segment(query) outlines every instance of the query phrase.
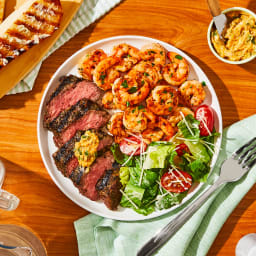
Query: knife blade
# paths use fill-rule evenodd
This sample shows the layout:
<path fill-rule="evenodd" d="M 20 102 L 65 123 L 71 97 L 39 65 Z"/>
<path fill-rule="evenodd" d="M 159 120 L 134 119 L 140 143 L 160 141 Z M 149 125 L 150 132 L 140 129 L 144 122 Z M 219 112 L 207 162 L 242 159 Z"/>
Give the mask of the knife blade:
<path fill-rule="evenodd" d="M 218 0 L 207 0 L 208 5 L 211 13 L 213 17 L 214 23 L 216 27 L 218 32 L 221 39 L 222 40 L 224 40 L 222 36 L 222 33 L 224 29 L 226 26 L 227 22 L 227 18 L 225 14 L 221 13 L 221 9 Z"/>

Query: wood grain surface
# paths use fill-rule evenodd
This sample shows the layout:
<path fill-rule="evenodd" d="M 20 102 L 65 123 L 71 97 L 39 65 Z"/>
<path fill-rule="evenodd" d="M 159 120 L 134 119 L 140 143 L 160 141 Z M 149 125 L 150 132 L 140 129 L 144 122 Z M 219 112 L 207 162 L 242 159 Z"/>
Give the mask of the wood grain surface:
<path fill-rule="evenodd" d="M 156 38 L 170 43 L 184 51 L 196 61 L 208 76 L 216 91 L 221 105 L 224 127 L 256 113 L 256 59 L 250 63 L 238 66 L 222 63 L 211 53 L 207 43 L 206 36 L 208 25 L 211 19 L 206 0 L 186 0 L 180 1 L 158 0 L 125 0 L 109 13 L 96 22 L 85 29 L 44 61 L 34 87 L 31 92 L 10 96 L 6 96 L 0 100 L 0 156 L 7 168 L 7 174 L 3 188 L 15 194 L 21 199 L 21 203 L 17 210 L 10 212 L 0 212 L 0 223 L 16 224 L 31 228 L 44 242 L 50 256 L 78 256 L 78 251 L 73 222 L 89 213 L 76 205 L 63 194 L 53 182 L 45 169 L 41 159 L 37 142 L 36 125 L 38 109 L 43 92 L 49 80 L 58 67 L 70 56 L 82 47 L 103 38 L 119 35 L 141 35 Z M 256 232 L 256 186 L 254 186 L 238 205 L 224 225 L 208 253 L 209 256 L 233 256 L 236 244 L 241 237 L 248 233 Z M 236 6 L 247 7 L 256 13 L 256 0 L 221 0 L 221 9 Z"/>

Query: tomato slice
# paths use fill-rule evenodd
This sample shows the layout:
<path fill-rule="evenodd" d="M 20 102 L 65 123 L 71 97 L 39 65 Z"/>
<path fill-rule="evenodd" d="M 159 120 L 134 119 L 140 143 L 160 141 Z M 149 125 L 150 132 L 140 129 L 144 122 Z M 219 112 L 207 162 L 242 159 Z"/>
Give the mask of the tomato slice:
<path fill-rule="evenodd" d="M 121 152 L 127 155 L 132 155 L 130 154 L 136 155 L 140 155 L 141 149 L 141 142 L 142 144 L 143 150 L 145 153 L 147 146 L 147 144 L 138 138 L 134 137 L 135 136 L 131 136 L 124 139 L 120 142 L 120 148 Z M 136 149 L 137 147 L 137 151 Z M 135 154 L 134 152 L 135 150 Z"/>
<path fill-rule="evenodd" d="M 206 136 L 210 135 L 209 131 L 211 132 L 213 131 L 214 123 L 214 115 L 213 111 L 211 107 L 207 105 L 202 105 L 198 107 L 195 112 L 195 117 L 199 122 L 200 120 L 199 130 L 200 128 L 200 135 L 202 136 Z"/>
<path fill-rule="evenodd" d="M 190 151 L 188 147 L 185 143 L 180 143 L 182 144 L 177 145 L 175 149 L 176 153 L 177 151 L 178 156 L 181 156 L 185 153 L 190 153 Z"/>
<path fill-rule="evenodd" d="M 180 193 L 186 191 L 191 187 L 192 183 L 192 177 L 187 173 L 183 171 L 179 170 L 172 170 L 172 171 L 164 173 L 162 177 L 161 178 L 161 184 L 164 189 L 170 192 L 176 193 Z"/>

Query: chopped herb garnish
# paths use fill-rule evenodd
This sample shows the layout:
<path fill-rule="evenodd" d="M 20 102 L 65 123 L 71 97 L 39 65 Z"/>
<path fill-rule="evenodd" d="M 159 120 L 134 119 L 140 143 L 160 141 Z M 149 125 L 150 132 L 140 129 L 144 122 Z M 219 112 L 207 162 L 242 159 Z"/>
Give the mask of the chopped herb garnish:
<path fill-rule="evenodd" d="M 145 72 L 144 71 L 144 76 L 149 76 L 149 73 Z"/>
<path fill-rule="evenodd" d="M 128 107 L 130 106 L 130 102 L 128 100 L 126 103 L 127 108 Z"/>
<path fill-rule="evenodd" d="M 123 88 L 128 88 L 128 85 L 127 80 L 124 80 L 121 85 Z"/>
<path fill-rule="evenodd" d="M 164 103 L 164 101 L 165 100 L 161 99 L 161 103 Z"/>
<path fill-rule="evenodd" d="M 146 108 L 142 105 L 139 105 L 138 108 L 140 110 Z"/>
<path fill-rule="evenodd" d="M 104 80 L 106 77 L 106 75 L 104 73 L 100 75 L 101 84 L 104 84 Z"/>
<path fill-rule="evenodd" d="M 135 93 L 137 91 L 137 87 L 132 87 L 127 91 L 130 93 Z"/>
<path fill-rule="evenodd" d="M 255 39 L 254 37 L 252 40 L 251 40 L 253 44 L 256 44 Z"/>
<path fill-rule="evenodd" d="M 201 82 L 202 86 L 206 86 L 206 82 L 204 81 Z"/>
<path fill-rule="evenodd" d="M 156 64 L 152 62 L 151 64 L 153 68 L 155 65 Z"/>
<path fill-rule="evenodd" d="M 175 58 L 181 60 L 183 59 L 183 57 L 179 55 L 176 55 Z"/>
<path fill-rule="evenodd" d="M 130 58 L 132 56 L 128 54 L 127 57 Z"/>
<path fill-rule="evenodd" d="M 134 113 L 135 111 L 135 109 L 131 109 L 133 110 L 130 112 Z"/>
<path fill-rule="evenodd" d="M 167 94 L 167 90 L 164 90 L 163 93 L 166 94 Z"/>
<path fill-rule="evenodd" d="M 160 51 L 160 54 L 163 55 L 163 51 Z"/>
<path fill-rule="evenodd" d="M 169 112 L 171 112 L 173 108 L 171 107 L 168 108 Z"/>
<path fill-rule="evenodd" d="M 170 76 L 171 79 L 173 77 L 173 73 L 171 73 Z"/>
<path fill-rule="evenodd" d="M 90 152 L 86 151 L 83 153 L 87 156 L 90 154 L 88 153 Z"/>
<path fill-rule="evenodd" d="M 145 81 L 143 79 L 141 82 L 142 87 L 145 83 Z"/>
<path fill-rule="evenodd" d="M 141 123 L 141 120 L 140 120 L 138 121 L 137 122 L 137 123 Z"/>

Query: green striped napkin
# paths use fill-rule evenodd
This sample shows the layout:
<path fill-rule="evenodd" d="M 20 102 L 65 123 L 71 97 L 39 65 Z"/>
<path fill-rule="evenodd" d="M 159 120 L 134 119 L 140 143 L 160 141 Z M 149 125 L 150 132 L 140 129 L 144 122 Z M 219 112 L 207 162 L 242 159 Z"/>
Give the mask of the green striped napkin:
<path fill-rule="evenodd" d="M 67 28 L 59 39 L 50 50 L 47 54 L 42 60 L 46 59 L 48 56 L 83 29 L 91 24 L 106 13 L 112 8 L 122 0 L 84 0 L 80 8 Z M 35 81 L 41 66 L 42 62 L 40 62 L 25 78 L 10 91 L 9 90 L 8 94 L 13 94 L 30 91 L 33 87 Z"/>
<path fill-rule="evenodd" d="M 247 175 L 237 182 L 224 185 L 210 197 L 210 198 L 194 215 L 156 254 L 159 256 L 196 256 L 201 256 L 206 255 L 217 234 L 230 214 L 240 201 L 254 184 L 256 181 L 256 165 Z M 139 248 L 156 233 L 156 231 L 163 227 L 181 211 L 186 205 L 166 215 L 150 220 L 134 222 L 117 221 L 100 217 L 94 214 L 91 214 L 76 221 L 74 224 L 77 236 L 79 251 L 79 256 L 135 256 Z M 242 145 L 256 135 L 256 114 L 225 129 L 223 133 L 222 149 L 210 180 L 214 180 L 219 172 L 221 162 L 228 157 L 233 152 Z M 197 195 L 191 200 L 193 200 L 209 185 L 205 185 Z"/>

